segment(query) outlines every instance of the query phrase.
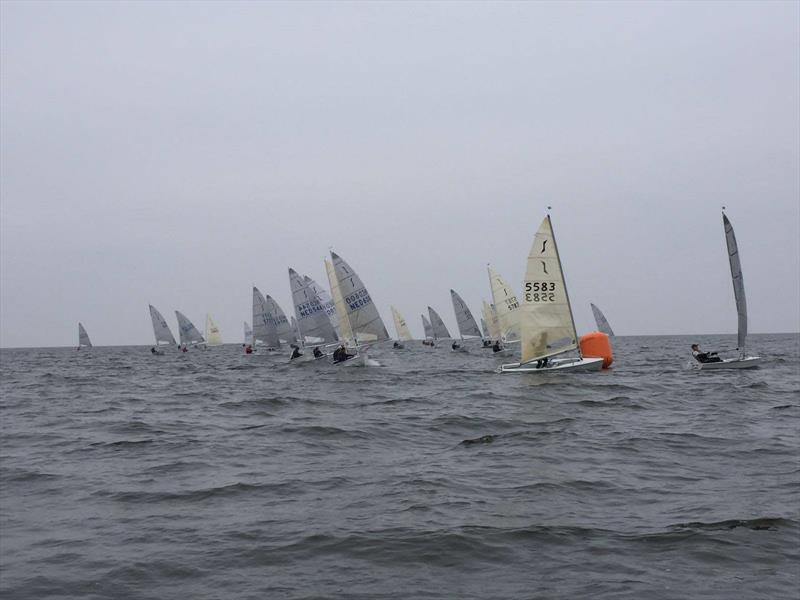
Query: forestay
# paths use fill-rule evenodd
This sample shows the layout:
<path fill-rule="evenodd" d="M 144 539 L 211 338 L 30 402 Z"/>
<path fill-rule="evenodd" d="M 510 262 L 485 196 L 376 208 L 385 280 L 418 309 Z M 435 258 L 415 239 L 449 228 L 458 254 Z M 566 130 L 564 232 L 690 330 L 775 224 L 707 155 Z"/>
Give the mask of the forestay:
<path fill-rule="evenodd" d="M 521 346 L 521 364 L 562 353 L 577 348 L 577 336 L 559 257 L 549 214 L 543 221 L 535 236 L 528 258 L 524 286 L 522 308 L 519 312 L 521 316 L 522 341 Z"/>
<path fill-rule="evenodd" d="M 434 333 L 431 324 L 425 316 L 421 314 L 421 318 L 423 323 L 424 332 L 426 339 L 434 339 Z"/>
<path fill-rule="evenodd" d="M 434 339 L 449 339 L 451 336 L 447 328 L 439 314 L 431 307 L 429 305 L 428 310 Z"/>
<path fill-rule="evenodd" d="M 488 267 L 488 271 L 494 307 L 498 318 L 500 331 L 500 338 L 507 342 L 520 340 L 520 326 L 519 322 L 520 318 L 519 303 L 517 298 L 511 287 L 501 278 L 499 274 L 490 267 Z"/>
<path fill-rule="evenodd" d="M 398 310 L 392 306 L 390 307 L 397 334 L 399 340 L 404 341 L 408 341 L 412 340 L 412 336 L 405 320 Z"/>
<path fill-rule="evenodd" d="M 592 303 L 590 303 L 591 308 L 597 325 L 598 330 L 603 333 L 610 336 L 614 336 L 613 330 L 612 330 L 608 321 L 605 316 L 602 312 L 597 306 Z"/>
<path fill-rule="evenodd" d="M 83 325 L 80 323 L 78 324 L 79 342 L 79 347 L 86 347 L 91 348 L 92 344 L 86 331 Z"/>
<path fill-rule="evenodd" d="M 208 345 L 213 346 L 222 345 L 223 343 L 219 329 L 212 319 L 209 313 L 207 314 L 205 330 L 205 337 Z"/>
<path fill-rule="evenodd" d="M 290 268 L 289 273 L 290 284 L 299 334 L 300 339 L 311 338 L 329 343 L 337 341 L 338 337 L 318 296 L 310 288 L 310 279 L 301 277 L 297 272 Z"/>
<path fill-rule="evenodd" d="M 459 332 L 462 339 L 466 337 L 482 337 L 481 332 L 469 308 L 460 296 L 455 290 L 450 289 L 451 298 Z"/>
<path fill-rule="evenodd" d="M 338 333 L 340 341 L 355 343 L 354 337 L 347 312 L 338 281 L 335 270 L 331 262 L 326 259 L 325 262 L 326 271 L 331 289 L 331 293 L 336 311 L 339 328 Z"/>
<path fill-rule="evenodd" d="M 352 330 L 356 335 L 359 341 L 384 341 L 390 339 L 386 328 L 368 291 L 355 271 L 339 256 L 335 253 L 331 252 L 332 261 L 335 272 Z"/>
<path fill-rule="evenodd" d="M 150 305 L 149 306 L 150 313 L 153 326 L 156 343 L 156 345 L 162 344 L 160 343 L 175 345 L 176 343 L 175 339 L 170 330 L 164 318 L 158 310 L 154 306 Z"/>
<path fill-rule="evenodd" d="M 203 337 L 191 321 L 179 311 L 176 310 L 175 312 L 178 323 L 180 341 L 181 345 L 188 344 L 195 344 L 202 343 L 205 341 Z"/>
<path fill-rule="evenodd" d="M 723 213 L 723 221 L 733 287 L 738 317 L 738 331 L 737 344 L 741 359 L 745 357 L 745 348 L 748 324 L 745 291 L 744 284 L 736 238 L 732 225 L 726 215 Z"/>

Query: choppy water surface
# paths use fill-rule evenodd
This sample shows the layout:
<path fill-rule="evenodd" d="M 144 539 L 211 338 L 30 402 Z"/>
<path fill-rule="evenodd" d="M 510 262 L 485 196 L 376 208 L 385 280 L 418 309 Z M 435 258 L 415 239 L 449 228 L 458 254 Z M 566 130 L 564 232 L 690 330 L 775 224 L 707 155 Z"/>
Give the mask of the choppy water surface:
<path fill-rule="evenodd" d="M 153 358 L 147 348 L 2 350 L 0 533 L 0 594 L 7 598 L 650 598 L 797 598 L 800 551 L 799 463 L 800 369 L 797 334 L 750 337 L 752 349 L 770 360 L 756 371 L 698 373 L 687 369 L 689 337 L 615 338 L 616 368 L 599 374 L 497 375 L 492 353 L 477 349 L 466 355 L 414 345 L 403 351 L 376 349 L 382 368 L 337 368 L 321 364 L 287 365 L 285 356 L 244 355 L 237 346 Z M 731 337 L 699 338 L 708 349 L 735 345 Z"/>

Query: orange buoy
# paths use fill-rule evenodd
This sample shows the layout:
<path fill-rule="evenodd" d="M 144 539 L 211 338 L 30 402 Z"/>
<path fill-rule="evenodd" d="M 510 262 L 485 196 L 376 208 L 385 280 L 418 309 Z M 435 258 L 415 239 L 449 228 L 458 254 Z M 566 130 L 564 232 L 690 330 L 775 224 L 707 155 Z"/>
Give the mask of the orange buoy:
<path fill-rule="evenodd" d="M 598 331 L 594 331 L 581 336 L 579 342 L 581 353 L 584 357 L 595 358 L 603 358 L 603 368 L 606 369 L 613 363 L 613 355 L 611 346 L 609 336 L 604 333 Z"/>

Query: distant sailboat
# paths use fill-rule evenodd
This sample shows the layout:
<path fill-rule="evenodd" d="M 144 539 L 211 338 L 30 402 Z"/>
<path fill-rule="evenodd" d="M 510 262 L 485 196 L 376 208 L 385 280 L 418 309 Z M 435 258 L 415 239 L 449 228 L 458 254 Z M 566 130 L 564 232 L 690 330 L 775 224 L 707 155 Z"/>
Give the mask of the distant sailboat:
<path fill-rule="evenodd" d="M 338 337 L 319 298 L 310 287 L 310 279 L 301 277 L 297 272 L 289 267 L 289 277 L 295 315 L 292 319 L 296 327 L 296 334 L 302 348 L 308 343 L 313 345 L 320 344 L 330 344 L 338 341 Z M 299 352 L 300 356 L 292 360 L 302 357 L 307 361 L 321 358 L 326 355 L 320 350 L 315 355 L 310 352 Z"/>
<path fill-rule="evenodd" d="M 395 307 L 391 306 L 390 308 L 397 333 L 398 340 L 394 345 L 395 348 L 404 348 L 404 342 L 413 340 L 406 321 Z"/>
<path fill-rule="evenodd" d="M 537 229 L 527 262 L 523 300 L 520 311 L 521 359 L 519 363 L 501 365 L 500 373 L 533 372 L 537 373 L 570 370 L 600 370 L 603 366 L 604 358 L 584 358 L 580 352 L 576 330 L 551 221 L 549 214 Z M 578 356 L 570 358 L 551 358 L 573 350 L 578 350 Z"/>
<path fill-rule="evenodd" d="M 355 364 L 379 366 L 377 362 L 369 360 L 366 354 L 366 347 L 359 349 L 359 343 L 388 341 L 390 337 L 373 301 L 363 282 L 354 270 L 335 252 L 331 252 L 332 264 L 340 300 L 334 296 L 335 302 L 342 304 L 346 318 L 353 336 L 352 341 L 356 349 L 356 356 L 346 362 L 353 360 Z"/>
<path fill-rule="evenodd" d="M 597 306 L 592 303 L 590 303 L 591 308 L 599 331 L 609 336 L 614 336 L 614 333 L 608 321 L 605 316 L 602 312 Z"/>
<path fill-rule="evenodd" d="M 434 339 L 436 341 L 443 339 L 451 339 L 451 336 L 447 328 L 439 314 L 431 307 L 429 305 L 428 311 Z"/>
<path fill-rule="evenodd" d="M 761 357 L 746 355 L 746 341 L 748 325 L 747 309 L 744 284 L 737 243 L 733 227 L 726 215 L 723 212 L 723 222 L 734 294 L 738 317 L 737 330 L 737 349 L 739 353 L 738 358 L 726 359 L 716 362 L 695 363 L 697 367 L 702 370 L 731 369 L 741 369 L 757 367 L 761 361 Z"/>
<path fill-rule="evenodd" d="M 257 287 L 253 287 L 253 330 L 254 345 L 261 343 L 269 350 L 278 350 L 280 346 L 280 342 L 274 320 L 274 318 L 268 315 L 267 304 L 266 300 Z"/>
<path fill-rule="evenodd" d="M 164 344 L 167 345 L 176 345 L 176 341 L 169 328 L 164 318 L 158 310 L 154 306 L 149 305 L 150 314 L 154 331 L 156 346 Z"/>
<path fill-rule="evenodd" d="M 244 340 L 244 344 L 252 347 L 254 343 L 253 336 L 253 330 L 251 326 L 245 321 L 243 324 Z"/>
<path fill-rule="evenodd" d="M 450 289 L 451 298 L 462 345 L 454 344 L 453 349 L 458 350 L 463 349 L 463 342 L 469 338 L 481 338 L 482 334 L 469 308 L 460 296 L 455 290 Z"/>
<path fill-rule="evenodd" d="M 488 271 L 493 302 L 493 306 L 498 318 L 500 329 L 500 341 L 505 344 L 518 342 L 520 339 L 520 326 L 519 322 L 520 318 L 519 305 L 516 295 L 511 288 L 493 268 L 489 266 Z"/>
<path fill-rule="evenodd" d="M 212 319 L 209 313 L 208 315 L 207 313 L 205 329 L 205 337 L 208 346 L 217 346 L 223 344 L 221 334 L 219 329 Z"/>
<path fill-rule="evenodd" d="M 425 338 L 425 340 L 423 340 L 423 344 L 426 345 L 434 346 L 434 333 L 432 325 L 429 321 L 424 315 L 420 315 L 422 320 Z"/>
<path fill-rule="evenodd" d="M 91 348 L 93 347 L 88 335 L 83 325 L 79 321 L 78 327 L 79 343 L 77 348 L 79 351 L 81 347 Z"/>
<path fill-rule="evenodd" d="M 193 345 L 205 344 L 205 339 L 199 331 L 189 319 L 179 311 L 176 310 L 175 312 L 178 323 L 180 342 L 184 349 L 190 345 L 195 346 Z"/>

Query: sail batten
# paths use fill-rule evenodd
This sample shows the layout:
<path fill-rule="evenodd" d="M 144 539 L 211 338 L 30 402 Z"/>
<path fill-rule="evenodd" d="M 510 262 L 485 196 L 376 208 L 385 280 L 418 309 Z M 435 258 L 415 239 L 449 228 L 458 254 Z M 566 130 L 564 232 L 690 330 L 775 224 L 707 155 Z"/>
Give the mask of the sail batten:
<path fill-rule="evenodd" d="M 549 215 L 543 221 L 536 233 L 528 256 L 520 316 L 522 364 L 560 354 L 577 348 L 577 336 L 561 264 Z"/>
<path fill-rule="evenodd" d="M 462 339 L 470 337 L 482 337 L 482 334 L 469 308 L 460 296 L 455 290 L 451 289 L 451 298 L 460 336 Z"/>
<path fill-rule="evenodd" d="M 727 250 L 728 254 L 733 288 L 738 318 L 737 335 L 737 345 L 741 357 L 745 358 L 745 348 L 748 325 L 746 300 L 744 284 L 737 242 L 731 222 L 723 212 L 723 223 L 726 239 Z"/>
<path fill-rule="evenodd" d="M 162 343 L 172 345 L 176 345 L 176 341 L 168 326 L 165 319 L 157 309 L 153 305 L 149 305 L 149 308 L 156 342 L 156 346 Z"/>

